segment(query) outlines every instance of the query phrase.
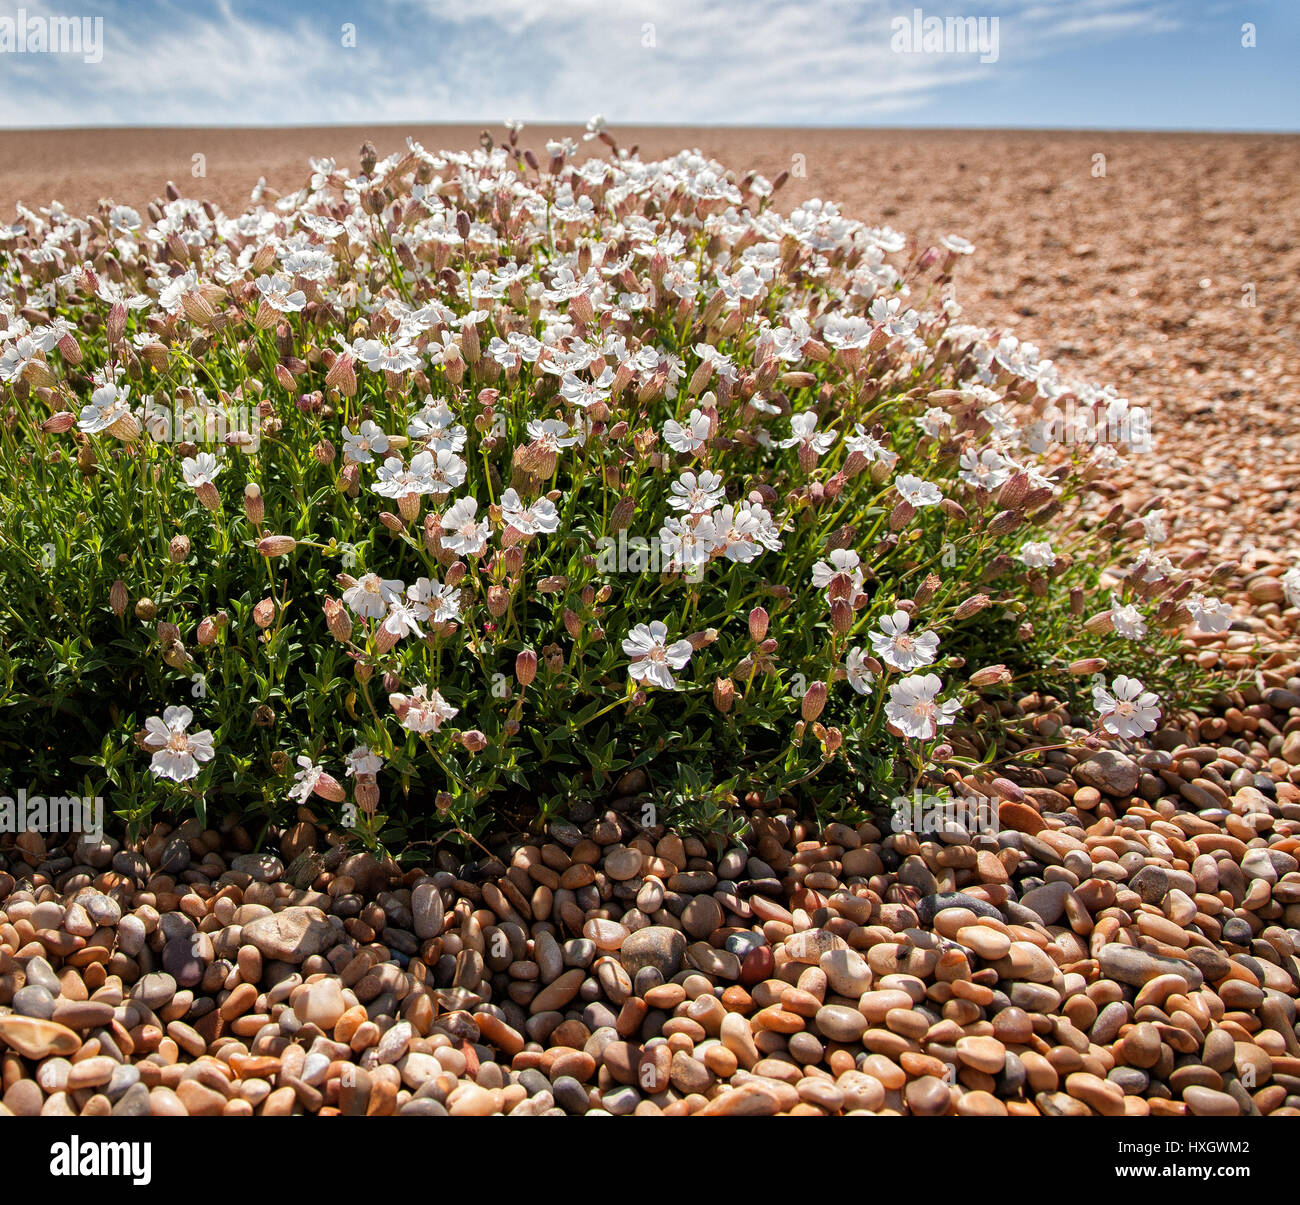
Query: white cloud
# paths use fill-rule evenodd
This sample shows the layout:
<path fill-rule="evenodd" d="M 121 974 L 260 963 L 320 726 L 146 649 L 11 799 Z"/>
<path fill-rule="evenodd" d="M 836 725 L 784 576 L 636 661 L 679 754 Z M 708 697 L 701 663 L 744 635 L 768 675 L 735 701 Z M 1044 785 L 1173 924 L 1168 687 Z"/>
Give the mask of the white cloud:
<path fill-rule="evenodd" d="M 9 55 L 0 62 L 0 123 L 8 125 L 270 125 L 392 121 L 455 122 L 503 119 L 575 121 L 600 110 L 614 123 L 749 124 L 853 124 L 921 109 L 955 86 L 1006 83 L 1036 59 L 1082 40 L 1154 32 L 1176 20 L 1171 4 L 1140 0 L 1076 0 L 1061 5 L 1040 0 L 820 0 L 623 0 L 390 0 L 356 7 L 356 46 L 343 46 L 338 14 L 222 0 L 204 15 L 175 0 L 143 4 L 105 3 L 105 54 L 99 65 L 48 55 Z M 905 55 L 890 53 L 890 20 L 919 7 L 929 14 L 998 15 L 1003 51 L 998 63 L 980 63 L 975 55 Z M 31 0 L 29 12 L 49 11 L 42 0 Z"/>

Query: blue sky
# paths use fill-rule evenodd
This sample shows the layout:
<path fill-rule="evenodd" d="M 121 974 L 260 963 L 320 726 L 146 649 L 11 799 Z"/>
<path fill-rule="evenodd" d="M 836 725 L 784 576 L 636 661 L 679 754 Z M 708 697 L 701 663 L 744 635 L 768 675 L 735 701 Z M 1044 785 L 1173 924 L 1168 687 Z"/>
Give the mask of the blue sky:
<path fill-rule="evenodd" d="M 170 125 L 307 125 L 388 122 L 582 121 L 597 111 L 618 124 L 1005 126 L 1232 130 L 1300 130 L 1300 0 L 931 0 L 920 5 L 903 0 L 368 0 L 179 2 L 175 0 L 0 0 L 0 126 Z M 84 54 L 20 53 L 4 43 L 5 18 L 17 19 L 21 8 L 28 18 L 102 17 L 102 59 L 91 63 Z M 923 17 L 974 17 L 997 21 L 996 62 L 975 52 L 899 53 L 895 36 L 919 6 Z M 1246 22 L 1254 25 L 1255 46 L 1242 46 Z"/>

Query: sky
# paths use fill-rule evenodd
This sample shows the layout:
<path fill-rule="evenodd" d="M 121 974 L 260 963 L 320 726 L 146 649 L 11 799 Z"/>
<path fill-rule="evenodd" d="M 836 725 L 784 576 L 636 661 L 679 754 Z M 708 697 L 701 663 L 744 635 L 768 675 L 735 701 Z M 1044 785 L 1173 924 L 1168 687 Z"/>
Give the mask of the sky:
<path fill-rule="evenodd" d="M 821 0 L 217 0 L 33 0 L 21 6 L 0 0 L 0 127 L 301 125 L 395 123 L 581 122 L 599 112 L 612 124 L 1027 127 L 1294 131 L 1300 128 L 1300 0 Z M 919 14 L 921 35 L 932 18 L 975 18 L 984 37 L 975 48 L 953 40 L 907 49 Z M 81 18 L 86 36 L 79 51 L 49 52 L 61 17 Z M 45 50 L 29 33 L 46 28 Z"/>

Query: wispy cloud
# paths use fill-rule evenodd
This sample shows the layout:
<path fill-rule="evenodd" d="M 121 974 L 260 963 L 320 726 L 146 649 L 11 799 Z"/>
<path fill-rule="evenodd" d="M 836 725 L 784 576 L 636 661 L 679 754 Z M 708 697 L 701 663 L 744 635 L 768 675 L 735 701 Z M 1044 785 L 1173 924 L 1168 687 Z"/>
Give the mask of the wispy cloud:
<path fill-rule="evenodd" d="M 933 118 L 950 97 L 961 97 L 949 124 L 979 120 L 985 98 L 1023 96 L 1031 116 L 1044 72 L 1065 61 L 1160 38 L 1207 18 L 1206 0 L 296 0 L 270 7 L 250 0 L 219 0 L 205 8 L 181 0 L 32 0 L 24 6 L 29 15 L 49 15 L 85 5 L 104 17 L 104 60 L 91 65 L 69 55 L 0 54 L 0 125 L 146 125 L 329 124 L 380 121 L 437 123 L 502 119 L 578 121 L 599 110 L 619 124 L 870 124 L 872 121 Z M 977 54 L 895 54 L 889 47 L 894 20 L 924 15 L 997 18 L 1001 40 L 997 62 L 981 62 Z M 1285 0 L 1257 0 L 1264 10 Z"/>

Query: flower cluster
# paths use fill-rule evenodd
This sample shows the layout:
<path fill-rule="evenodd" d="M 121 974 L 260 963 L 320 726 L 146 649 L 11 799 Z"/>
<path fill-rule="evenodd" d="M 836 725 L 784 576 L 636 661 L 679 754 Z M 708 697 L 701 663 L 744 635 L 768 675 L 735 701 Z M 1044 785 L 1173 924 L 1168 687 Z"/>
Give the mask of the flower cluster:
<path fill-rule="evenodd" d="M 737 175 L 693 152 L 650 163 L 620 149 L 602 124 L 590 158 L 570 139 L 525 151 L 513 125 L 504 144 L 435 155 L 413 141 L 385 159 L 364 147 L 358 173 L 322 159 L 295 193 L 260 188 L 242 215 L 174 195 L 140 213 L 106 203 L 90 217 L 22 208 L 7 230 L 0 296 L 0 375 L 13 415 L 0 460 L 28 497 L 0 513 L 5 557 L 49 545 L 56 553 L 32 580 L 3 621 L 11 695 L 51 727 L 30 737 L 30 749 L 89 757 L 126 815 L 139 822 L 160 797 L 123 754 L 138 723 L 153 773 L 241 806 L 340 805 L 352 795 L 374 833 L 376 812 L 447 811 L 466 825 L 481 802 L 527 795 L 544 807 L 607 790 L 625 770 L 681 762 L 766 800 L 821 776 L 821 798 L 850 797 L 882 767 L 924 773 L 943 733 L 945 757 L 980 744 L 968 706 L 993 678 L 971 670 L 996 659 L 1035 687 L 1066 682 L 1071 661 L 1112 651 L 1151 680 L 1186 626 L 1222 631 L 1231 613 L 1158 550 L 1167 535 L 1159 508 L 1132 517 L 1108 500 L 1119 448 L 1053 442 L 1045 416 L 1058 401 L 1105 413 L 1127 405 L 1109 390 L 1065 379 L 1032 345 L 964 323 L 946 288 L 970 245 L 956 235 L 929 249 L 814 199 L 781 214 L 772 199 L 784 181 Z M 1155 725 L 1155 697 L 1122 676 L 1097 702 L 1107 734 L 1130 738 Z M 157 407 L 204 417 L 192 430 L 221 436 L 170 441 L 149 415 Z M 649 565 L 610 564 L 599 552 L 629 538 L 654 545 Z M 217 730 L 195 732 L 186 698 Z"/>

